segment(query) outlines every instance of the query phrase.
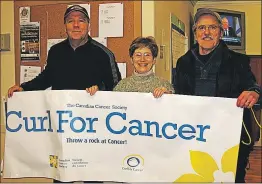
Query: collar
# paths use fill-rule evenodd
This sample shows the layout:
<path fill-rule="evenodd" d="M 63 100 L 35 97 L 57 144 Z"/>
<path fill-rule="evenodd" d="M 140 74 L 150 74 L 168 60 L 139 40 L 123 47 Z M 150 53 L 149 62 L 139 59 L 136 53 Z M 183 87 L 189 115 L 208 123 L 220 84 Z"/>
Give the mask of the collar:
<path fill-rule="evenodd" d="M 230 57 L 229 56 L 229 50 L 230 50 L 224 41 L 221 39 L 218 45 L 216 46 L 223 50 L 223 56 L 226 58 Z M 191 47 L 193 48 L 188 51 L 190 54 L 190 52 L 192 53 L 194 51 L 199 49 L 199 44 L 197 43 L 195 44 Z"/>
<path fill-rule="evenodd" d="M 154 73 L 152 68 L 151 70 L 145 73 L 139 74 L 141 73 L 137 73 L 135 70 L 133 74 L 135 76 L 148 76 Z"/>
<path fill-rule="evenodd" d="M 86 39 L 85 39 L 75 48 L 72 46 L 71 41 L 68 36 L 67 40 L 66 38 L 67 43 L 71 46 L 69 47 L 73 48 L 75 50 L 77 48 L 91 42 L 92 39 L 88 34 Z"/>

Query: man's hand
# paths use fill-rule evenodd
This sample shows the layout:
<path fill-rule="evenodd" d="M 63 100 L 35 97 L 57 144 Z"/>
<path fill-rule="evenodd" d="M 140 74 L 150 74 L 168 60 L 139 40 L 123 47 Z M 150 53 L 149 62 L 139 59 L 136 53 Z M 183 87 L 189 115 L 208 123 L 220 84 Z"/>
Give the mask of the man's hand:
<path fill-rule="evenodd" d="M 91 97 L 92 96 L 99 90 L 97 85 L 93 85 L 95 86 L 91 86 L 90 88 L 86 88 L 86 90 L 89 94 L 90 92 Z"/>
<path fill-rule="evenodd" d="M 172 92 L 167 90 L 165 87 L 158 87 L 160 88 L 155 88 L 153 92 L 153 96 L 156 98 L 157 98 L 161 97 L 164 93 L 169 94 L 173 93 Z"/>
<path fill-rule="evenodd" d="M 259 94 L 253 91 L 243 91 L 240 95 L 237 100 L 237 106 L 239 107 L 246 108 L 250 108 L 257 102 L 259 98 Z"/>
<path fill-rule="evenodd" d="M 23 88 L 17 85 L 16 85 L 12 86 L 12 87 L 8 89 L 8 96 L 9 98 L 12 97 L 14 92 L 18 92 L 23 91 Z"/>

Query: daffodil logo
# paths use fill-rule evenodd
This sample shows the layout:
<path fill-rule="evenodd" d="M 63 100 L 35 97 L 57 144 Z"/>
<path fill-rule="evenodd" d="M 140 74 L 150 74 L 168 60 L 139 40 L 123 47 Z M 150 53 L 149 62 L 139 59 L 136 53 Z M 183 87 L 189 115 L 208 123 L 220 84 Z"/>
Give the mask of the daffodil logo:
<path fill-rule="evenodd" d="M 221 162 L 221 166 L 220 170 L 216 162 L 212 156 L 207 153 L 199 151 L 190 151 L 190 158 L 192 167 L 196 173 L 196 174 L 191 173 L 185 174 L 181 176 L 173 182 L 230 182 L 234 182 L 234 180 L 236 173 L 237 158 L 238 156 L 239 145 L 237 145 L 225 151 L 222 157 Z"/>
<path fill-rule="evenodd" d="M 51 167 L 57 168 L 58 163 L 57 159 L 58 161 L 58 156 L 53 155 L 49 155 L 50 168 Z"/>

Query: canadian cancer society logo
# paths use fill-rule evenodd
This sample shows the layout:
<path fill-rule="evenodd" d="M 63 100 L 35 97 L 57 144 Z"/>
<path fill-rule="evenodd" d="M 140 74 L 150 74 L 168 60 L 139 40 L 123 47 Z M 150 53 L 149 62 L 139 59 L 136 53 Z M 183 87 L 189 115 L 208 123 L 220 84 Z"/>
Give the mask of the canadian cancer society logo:
<path fill-rule="evenodd" d="M 122 166 L 122 170 L 138 172 L 142 172 L 144 167 L 144 158 L 141 156 L 137 154 L 133 154 L 126 156 L 123 160 Z"/>

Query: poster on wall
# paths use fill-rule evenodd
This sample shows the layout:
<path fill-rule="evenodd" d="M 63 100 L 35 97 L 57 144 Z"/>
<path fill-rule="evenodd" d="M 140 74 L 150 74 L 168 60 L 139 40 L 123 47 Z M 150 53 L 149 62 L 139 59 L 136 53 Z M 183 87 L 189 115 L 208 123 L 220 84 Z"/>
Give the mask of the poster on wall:
<path fill-rule="evenodd" d="M 100 43 L 106 47 L 107 47 L 107 37 L 93 37 L 93 39 Z"/>
<path fill-rule="evenodd" d="M 126 63 L 118 63 L 120 62 L 117 63 L 121 76 L 122 79 L 126 78 Z"/>
<path fill-rule="evenodd" d="M 30 22 L 30 7 L 21 7 L 19 8 L 20 18 L 20 23 L 26 22 Z"/>
<path fill-rule="evenodd" d="M 48 39 L 47 42 L 47 56 L 48 54 L 48 53 L 51 47 L 56 44 L 61 42 L 66 39 Z"/>
<path fill-rule="evenodd" d="M 20 41 L 21 45 L 20 49 L 21 53 L 20 58 L 21 56 L 21 61 L 40 61 L 40 22 L 30 22 L 26 23 L 21 23 L 20 28 Z"/>
<path fill-rule="evenodd" d="M 172 67 L 173 69 L 176 65 L 178 59 L 185 54 L 188 50 L 188 38 L 185 33 L 185 24 L 174 15 L 172 14 L 170 15 L 171 25 L 171 53 L 172 63 Z"/>
<path fill-rule="evenodd" d="M 123 29 L 124 21 L 123 23 L 124 15 L 124 10 L 123 3 L 109 3 L 105 4 L 99 4 L 99 37 L 123 37 Z"/>
<path fill-rule="evenodd" d="M 41 67 L 37 66 L 21 66 L 20 69 L 20 84 L 25 83 L 23 82 L 27 82 L 33 79 L 41 73 Z"/>

